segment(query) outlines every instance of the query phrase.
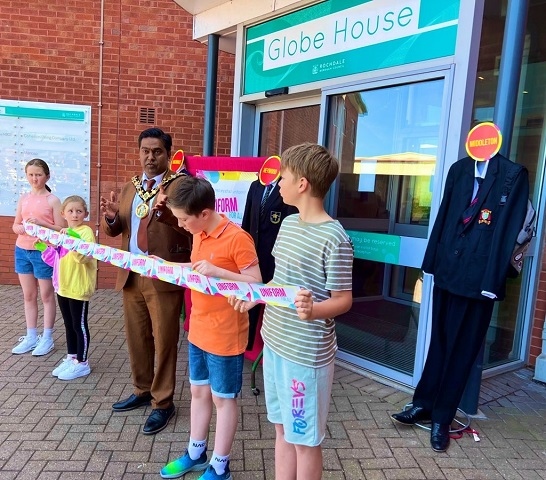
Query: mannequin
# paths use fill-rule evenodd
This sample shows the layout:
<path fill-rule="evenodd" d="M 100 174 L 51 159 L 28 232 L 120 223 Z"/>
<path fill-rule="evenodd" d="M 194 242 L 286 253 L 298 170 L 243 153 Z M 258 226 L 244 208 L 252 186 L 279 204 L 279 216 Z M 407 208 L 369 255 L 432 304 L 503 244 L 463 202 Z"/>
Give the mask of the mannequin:
<path fill-rule="evenodd" d="M 491 159 L 479 162 L 468 156 L 453 164 L 448 173 L 443 198 L 429 239 L 422 266 L 423 271 L 434 276 L 431 338 L 430 345 L 422 376 L 415 390 L 411 409 L 391 415 L 394 421 L 406 425 L 412 425 L 424 420 L 431 420 L 431 447 L 438 452 L 444 452 L 449 446 L 449 430 L 462 397 L 471 368 L 479 352 L 489 326 L 495 301 L 504 300 L 506 279 L 512 251 L 524 219 L 529 192 L 528 173 L 525 167 L 520 166 L 505 205 L 500 202 L 507 173 L 515 165 L 501 154 L 495 154 Z M 475 198 L 473 212 L 469 206 Z"/>
<path fill-rule="evenodd" d="M 254 240 L 258 256 L 260 269 L 263 283 L 268 283 L 273 278 L 274 268 L 274 259 L 271 253 L 282 222 L 287 215 L 298 213 L 297 208 L 285 204 L 279 192 L 278 179 L 280 175 L 280 170 L 275 178 L 267 183 L 274 185 L 266 199 L 262 214 L 261 204 L 266 191 L 266 182 L 261 178 L 252 182 L 247 197 L 241 227 L 250 234 Z M 260 317 L 263 312 L 264 305 L 260 304 L 249 311 L 249 342 L 247 346 L 247 351 L 252 350 Z M 271 168 L 271 156 L 266 161 Z"/>

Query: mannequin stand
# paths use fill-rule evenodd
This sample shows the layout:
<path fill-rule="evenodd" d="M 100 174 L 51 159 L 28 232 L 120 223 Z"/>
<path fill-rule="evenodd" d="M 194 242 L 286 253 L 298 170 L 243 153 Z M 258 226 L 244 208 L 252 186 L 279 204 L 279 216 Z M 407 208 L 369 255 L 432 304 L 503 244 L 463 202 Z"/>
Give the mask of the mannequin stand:
<path fill-rule="evenodd" d="M 450 434 L 459 433 L 469 428 L 470 427 L 471 419 L 469 415 L 461 409 L 459 407 L 457 410 L 457 414 L 452 423 L 450 427 Z M 431 430 L 430 423 L 415 423 L 414 425 L 422 429 L 429 431 Z M 404 411 L 407 410 L 414 405 L 410 402 L 404 406 Z M 453 429 L 453 422 L 459 426 Z"/>

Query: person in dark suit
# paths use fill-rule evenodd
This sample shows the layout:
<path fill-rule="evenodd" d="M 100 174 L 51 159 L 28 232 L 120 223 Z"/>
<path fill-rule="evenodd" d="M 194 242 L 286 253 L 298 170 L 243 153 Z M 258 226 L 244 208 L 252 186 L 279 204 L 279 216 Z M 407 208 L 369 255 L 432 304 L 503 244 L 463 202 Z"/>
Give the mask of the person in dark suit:
<path fill-rule="evenodd" d="M 424 420 L 431 420 L 431 446 L 437 452 L 445 451 L 449 444 L 449 431 L 464 391 L 469 374 L 486 335 L 495 302 L 504 300 L 506 279 L 515 242 L 524 220 L 529 192 L 527 169 L 498 154 L 486 162 L 476 162 L 470 157 L 462 158 L 449 169 L 443 197 L 429 240 L 422 265 L 423 272 L 434 275 L 432 322 L 430 345 L 422 376 L 415 390 L 411 408 L 392 415 L 393 420 L 406 425 L 411 425 Z M 509 195 L 506 197 L 506 179 L 509 175 L 513 180 Z"/>
<path fill-rule="evenodd" d="M 298 213 L 297 208 L 284 203 L 279 192 L 278 182 L 274 182 L 267 193 L 267 186 L 263 185 L 259 180 L 255 180 L 251 185 L 248 192 L 241 227 L 252 236 L 256 247 L 263 283 L 268 283 L 273 277 L 275 262 L 272 252 L 274 244 L 282 222 L 287 215 Z M 263 310 L 264 305 L 258 305 L 249 311 L 249 342 L 246 350 L 252 349 L 260 314 Z M 265 202 L 261 209 L 263 199 Z"/>
<path fill-rule="evenodd" d="M 181 310 L 183 303 L 184 289 L 176 285 L 145 277 L 125 269 L 118 269 L 116 290 L 122 290 L 125 329 L 134 389 L 134 393 L 126 399 L 114 403 L 112 407 L 115 412 L 132 410 L 152 402 L 152 410 L 142 430 L 143 434 L 154 434 L 164 429 L 176 411 L 173 402 Z M 168 170 L 172 141 L 171 136 L 158 128 L 150 128 L 141 133 L 138 140 L 140 160 L 143 172 L 124 185 L 118 201 L 116 194 L 112 191 L 109 198 L 101 197 L 100 206 L 102 215 L 101 224 L 104 231 L 109 237 L 122 236 L 121 249 L 137 254 L 154 255 L 172 262 L 184 263 L 189 261 L 191 249 L 191 235 L 178 225 L 177 220 L 163 202 L 158 202 L 158 193 L 162 190 L 168 197 L 171 181 L 182 175 Z"/>

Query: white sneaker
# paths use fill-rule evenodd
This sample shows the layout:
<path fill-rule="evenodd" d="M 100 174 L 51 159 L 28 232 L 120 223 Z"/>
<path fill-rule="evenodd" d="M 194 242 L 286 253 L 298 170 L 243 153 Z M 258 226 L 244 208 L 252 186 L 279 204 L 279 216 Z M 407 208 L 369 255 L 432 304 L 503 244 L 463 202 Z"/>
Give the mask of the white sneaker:
<path fill-rule="evenodd" d="M 73 359 L 70 359 L 65 357 L 62 361 L 52 372 L 52 376 L 58 377 L 61 372 L 70 367 Z"/>
<path fill-rule="evenodd" d="M 54 347 L 54 343 L 52 338 L 46 338 L 39 334 L 37 343 L 32 353 L 33 356 L 40 356 L 45 355 L 51 351 Z"/>
<path fill-rule="evenodd" d="M 88 363 L 79 363 L 76 359 L 71 361 L 69 367 L 65 369 L 58 374 L 58 378 L 61 380 L 71 380 L 88 375 L 91 371 L 90 367 L 89 367 Z"/>
<path fill-rule="evenodd" d="M 32 350 L 36 347 L 39 337 L 33 337 L 23 336 L 18 339 L 20 343 L 13 348 L 12 351 L 13 354 L 23 354 L 28 352 Z"/>

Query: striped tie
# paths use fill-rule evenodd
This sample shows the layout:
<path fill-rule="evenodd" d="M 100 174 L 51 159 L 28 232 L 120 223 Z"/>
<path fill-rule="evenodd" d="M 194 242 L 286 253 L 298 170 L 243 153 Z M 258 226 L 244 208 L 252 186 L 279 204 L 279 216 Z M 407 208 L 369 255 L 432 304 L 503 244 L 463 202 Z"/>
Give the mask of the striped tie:
<path fill-rule="evenodd" d="M 463 213 L 462 218 L 463 224 L 466 225 L 474 216 L 477 210 L 478 197 L 479 193 L 480 187 L 484 179 L 480 177 L 475 178 L 478 184 L 478 188 L 476 194 L 472 200 L 470 204 Z"/>
<path fill-rule="evenodd" d="M 263 217 L 265 212 L 265 205 L 268 198 L 273 188 L 273 184 L 270 184 L 265 187 L 265 191 L 261 202 L 260 209 L 260 217 Z"/>

